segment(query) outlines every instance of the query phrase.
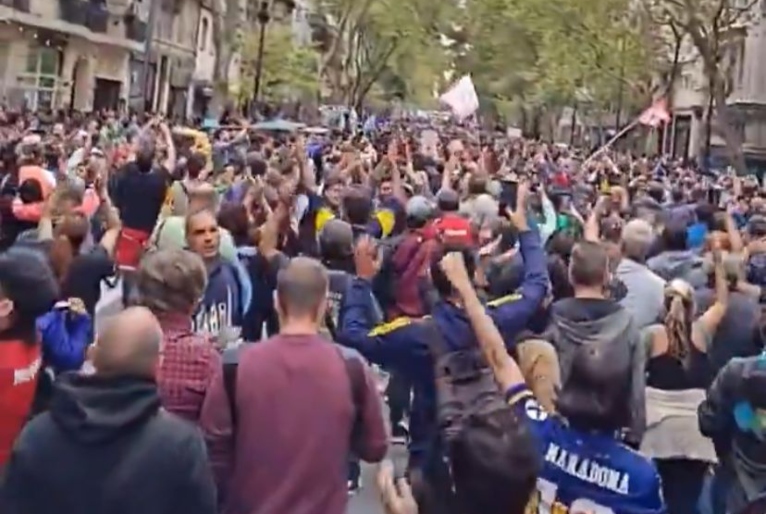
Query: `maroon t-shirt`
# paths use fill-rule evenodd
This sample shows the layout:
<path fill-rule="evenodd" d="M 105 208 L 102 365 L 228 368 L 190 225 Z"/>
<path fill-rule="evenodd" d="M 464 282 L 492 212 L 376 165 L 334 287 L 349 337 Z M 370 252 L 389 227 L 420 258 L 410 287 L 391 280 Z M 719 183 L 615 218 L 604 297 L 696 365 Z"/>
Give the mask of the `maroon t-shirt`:
<path fill-rule="evenodd" d="M 346 483 L 351 434 L 355 411 L 350 381 L 342 358 L 361 358 L 345 351 L 317 335 L 278 336 L 247 347 L 240 354 L 236 391 L 237 420 L 236 437 L 232 435 L 230 410 L 221 372 L 214 378 L 203 405 L 200 423 L 204 431 L 216 480 L 224 500 L 224 514 L 342 514 L 346 512 L 347 500 Z M 388 440 L 382 415 L 381 399 L 369 370 L 365 365 L 364 399 L 361 414 L 363 429 L 355 453 L 364 461 L 377 462 L 385 456 Z"/>

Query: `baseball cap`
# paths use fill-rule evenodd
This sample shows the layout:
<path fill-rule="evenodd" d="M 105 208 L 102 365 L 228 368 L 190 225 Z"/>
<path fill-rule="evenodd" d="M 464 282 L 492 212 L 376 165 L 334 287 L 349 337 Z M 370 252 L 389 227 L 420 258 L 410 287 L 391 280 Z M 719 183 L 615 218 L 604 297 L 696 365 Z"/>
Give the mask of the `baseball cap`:
<path fill-rule="evenodd" d="M 431 201 L 420 195 L 416 195 L 409 199 L 406 205 L 405 211 L 408 219 L 412 219 L 424 221 L 428 221 L 432 216 L 434 211 L 434 207 Z"/>

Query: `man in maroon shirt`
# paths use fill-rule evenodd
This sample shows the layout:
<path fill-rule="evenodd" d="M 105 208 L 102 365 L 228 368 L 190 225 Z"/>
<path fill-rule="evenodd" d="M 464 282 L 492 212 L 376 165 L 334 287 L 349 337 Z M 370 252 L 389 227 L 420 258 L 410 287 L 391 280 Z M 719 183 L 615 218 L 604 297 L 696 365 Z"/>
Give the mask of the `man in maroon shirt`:
<path fill-rule="evenodd" d="M 318 261 L 297 257 L 279 275 L 277 283 L 277 309 L 281 327 L 279 335 L 244 349 L 239 356 L 239 364 L 233 387 L 226 388 L 223 370 L 215 376 L 203 405 L 200 423 L 205 435 L 225 514 L 344 514 L 347 506 L 346 476 L 348 457 L 352 452 L 366 462 L 378 462 L 385 456 L 388 440 L 382 415 L 381 401 L 370 371 L 357 354 L 351 354 L 318 335 L 327 303 L 328 280 L 326 271 Z"/>

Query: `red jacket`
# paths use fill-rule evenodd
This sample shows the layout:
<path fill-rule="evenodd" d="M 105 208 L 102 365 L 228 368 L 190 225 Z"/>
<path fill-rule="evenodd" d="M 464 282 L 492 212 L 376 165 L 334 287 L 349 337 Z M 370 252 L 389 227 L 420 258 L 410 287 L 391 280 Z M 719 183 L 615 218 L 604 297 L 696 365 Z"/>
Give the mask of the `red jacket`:
<path fill-rule="evenodd" d="M 0 345 L 0 411 L 2 415 L 0 419 L 0 467 L 7 464 L 14 442 L 20 432 L 30 413 L 36 389 L 39 374 L 41 367 L 41 349 L 39 344 L 32 345 L 19 341 L 2 341 Z"/>

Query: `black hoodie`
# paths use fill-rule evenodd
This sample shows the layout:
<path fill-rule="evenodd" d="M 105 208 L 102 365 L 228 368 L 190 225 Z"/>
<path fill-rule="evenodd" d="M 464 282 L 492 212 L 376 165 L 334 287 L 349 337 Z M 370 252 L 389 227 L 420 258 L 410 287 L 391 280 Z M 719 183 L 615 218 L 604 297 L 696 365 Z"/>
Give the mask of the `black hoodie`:
<path fill-rule="evenodd" d="M 209 469 L 203 438 L 194 426 L 162 410 L 156 384 L 148 380 L 132 378 L 105 378 L 70 373 L 60 376 L 55 385 L 50 411 L 35 417 L 23 430 L 17 441 L 7 469 L 3 493 L 3 512 L 14 514 L 58 514 L 63 513 L 98 514 L 216 514 L 215 486 Z"/>

